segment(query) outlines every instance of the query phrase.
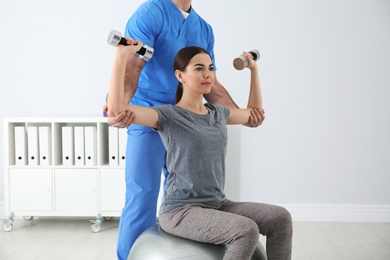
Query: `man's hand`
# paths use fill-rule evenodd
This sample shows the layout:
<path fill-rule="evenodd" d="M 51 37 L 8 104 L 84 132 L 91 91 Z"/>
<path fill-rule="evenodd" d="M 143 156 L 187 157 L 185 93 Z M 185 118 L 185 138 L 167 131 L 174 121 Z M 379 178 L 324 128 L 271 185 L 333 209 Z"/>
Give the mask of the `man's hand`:
<path fill-rule="evenodd" d="M 108 109 L 107 106 L 104 106 L 103 108 L 103 112 L 105 112 L 108 114 L 108 123 L 113 126 L 119 128 L 124 128 L 129 126 L 133 123 L 135 118 L 135 115 L 132 111 L 128 110 L 127 110 L 115 116 L 108 113 Z"/>
<path fill-rule="evenodd" d="M 261 125 L 265 118 L 265 113 L 263 109 L 252 109 L 250 113 L 251 113 L 251 117 L 250 115 L 247 125 L 246 123 L 245 126 L 253 128 L 255 128 Z"/>

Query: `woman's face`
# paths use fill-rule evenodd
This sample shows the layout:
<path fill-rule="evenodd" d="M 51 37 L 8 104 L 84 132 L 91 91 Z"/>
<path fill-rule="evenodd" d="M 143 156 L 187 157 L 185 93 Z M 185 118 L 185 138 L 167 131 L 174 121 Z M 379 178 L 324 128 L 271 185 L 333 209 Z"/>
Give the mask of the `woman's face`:
<path fill-rule="evenodd" d="M 211 59 L 209 55 L 205 53 L 199 53 L 192 58 L 187 66 L 185 71 L 181 73 L 183 88 L 187 90 L 184 91 L 193 91 L 200 94 L 206 94 L 210 92 L 213 85 L 214 84 L 215 74 L 214 68 Z"/>

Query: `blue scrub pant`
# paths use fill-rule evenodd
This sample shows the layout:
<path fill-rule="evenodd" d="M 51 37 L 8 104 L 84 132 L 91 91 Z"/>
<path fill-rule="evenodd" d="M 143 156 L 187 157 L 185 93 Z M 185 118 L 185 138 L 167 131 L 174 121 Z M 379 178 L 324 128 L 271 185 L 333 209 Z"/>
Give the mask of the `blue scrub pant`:
<path fill-rule="evenodd" d="M 161 173 L 167 176 L 167 171 L 165 165 L 165 161 L 166 151 L 163 145 L 159 134 L 149 128 L 145 130 L 135 129 L 131 126 L 128 130 L 128 135 L 126 155 L 126 173 L 125 171 L 126 191 L 125 204 L 121 215 L 118 232 L 117 255 L 118 259 L 122 260 L 126 260 L 133 244 L 139 235 L 148 228 L 156 224 L 156 219 L 157 201 L 160 187 Z"/>

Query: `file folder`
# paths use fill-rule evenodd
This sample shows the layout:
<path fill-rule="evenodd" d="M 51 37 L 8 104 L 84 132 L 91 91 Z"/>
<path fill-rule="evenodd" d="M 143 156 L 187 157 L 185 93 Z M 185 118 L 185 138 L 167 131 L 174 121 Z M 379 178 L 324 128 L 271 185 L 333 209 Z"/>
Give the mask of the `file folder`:
<path fill-rule="evenodd" d="M 27 140 L 26 131 L 24 126 L 15 126 L 14 130 L 15 136 L 15 165 L 19 166 L 23 166 L 27 164 Z"/>
<path fill-rule="evenodd" d="M 109 165 L 112 166 L 118 166 L 118 161 L 119 163 L 118 156 L 118 129 L 114 127 L 110 126 L 109 127 L 109 136 L 108 140 L 109 146 Z"/>
<path fill-rule="evenodd" d="M 36 126 L 28 126 L 27 129 L 27 141 L 28 161 L 28 165 L 31 166 L 38 166 L 39 164 L 39 160 L 38 141 L 38 127 Z"/>
<path fill-rule="evenodd" d="M 84 142 L 84 127 L 82 126 L 75 126 L 74 129 L 74 161 L 76 166 L 84 166 L 85 164 L 84 155 L 85 157 Z"/>
<path fill-rule="evenodd" d="M 39 126 L 38 129 L 38 138 L 39 146 L 38 144 L 39 154 L 39 162 L 41 166 L 47 166 L 51 165 L 51 136 L 50 127 L 48 126 Z"/>
<path fill-rule="evenodd" d="M 85 150 L 85 165 L 88 166 L 95 166 L 97 163 L 97 131 L 95 126 L 85 126 L 84 132 Z"/>
<path fill-rule="evenodd" d="M 63 126 L 62 129 L 62 164 L 65 166 L 70 166 L 74 165 L 74 138 L 73 127 L 71 126 Z"/>
<path fill-rule="evenodd" d="M 127 128 L 122 128 L 118 129 L 119 134 L 118 137 L 118 154 L 119 166 L 125 166 L 126 158 L 127 137 Z"/>

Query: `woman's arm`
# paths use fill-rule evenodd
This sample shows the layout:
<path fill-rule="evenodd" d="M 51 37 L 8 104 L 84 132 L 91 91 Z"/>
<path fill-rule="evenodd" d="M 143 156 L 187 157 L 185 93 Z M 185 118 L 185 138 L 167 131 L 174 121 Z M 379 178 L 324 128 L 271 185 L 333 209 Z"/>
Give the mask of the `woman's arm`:
<path fill-rule="evenodd" d="M 248 60 L 248 67 L 251 72 L 250 89 L 247 107 L 246 109 L 230 108 L 229 107 L 230 113 L 227 124 L 247 124 L 249 119 L 253 114 L 252 110 L 257 109 L 260 111 L 263 111 L 262 106 L 262 99 L 260 83 L 257 63 L 253 59 L 251 55 L 247 53 L 242 53 Z M 261 115 L 262 118 L 261 123 L 264 119 L 264 115 L 262 112 Z"/>
<path fill-rule="evenodd" d="M 133 96 L 138 86 L 138 82 L 140 74 L 142 70 L 145 65 L 145 61 L 133 55 L 129 55 L 127 63 L 124 84 L 124 101 L 127 105 Z M 109 124 L 114 126 L 120 128 L 126 127 L 132 124 L 134 119 L 134 114 L 132 111 L 128 110 L 125 111 L 116 116 L 111 115 L 107 113 L 107 106 L 105 105 L 102 110 L 108 114 L 108 120 Z"/>
<path fill-rule="evenodd" d="M 153 128 L 157 129 L 159 128 L 158 121 L 158 113 L 154 110 L 155 109 L 138 106 L 129 106 L 128 104 L 127 109 L 131 110 L 135 115 L 133 122 L 135 124 L 152 127 Z"/>
<path fill-rule="evenodd" d="M 141 125 L 153 127 L 158 129 L 158 114 L 154 109 L 136 106 L 129 106 L 125 101 L 125 88 L 124 84 L 125 78 L 126 67 L 129 55 L 133 55 L 141 48 L 142 44 L 138 41 L 126 38 L 128 46 L 118 45 L 116 49 L 109 88 L 107 102 L 108 112 L 109 116 L 113 116 L 114 117 L 127 110 L 131 110 L 134 114 L 134 118 L 133 123 Z"/>
<path fill-rule="evenodd" d="M 219 81 L 215 77 L 214 85 L 210 93 L 205 95 L 204 96 L 206 100 L 210 103 L 211 103 L 227 107 L 228 108 L 233 108 L 231 109 L 239 108 L 232 98 L 228 92 Z M 264 119 L 264 111 L 261 109 L 252 109 L 251 112 L 251 117 L 242 125 L 249 127 L 257 127 L 261 124 Z"/>

